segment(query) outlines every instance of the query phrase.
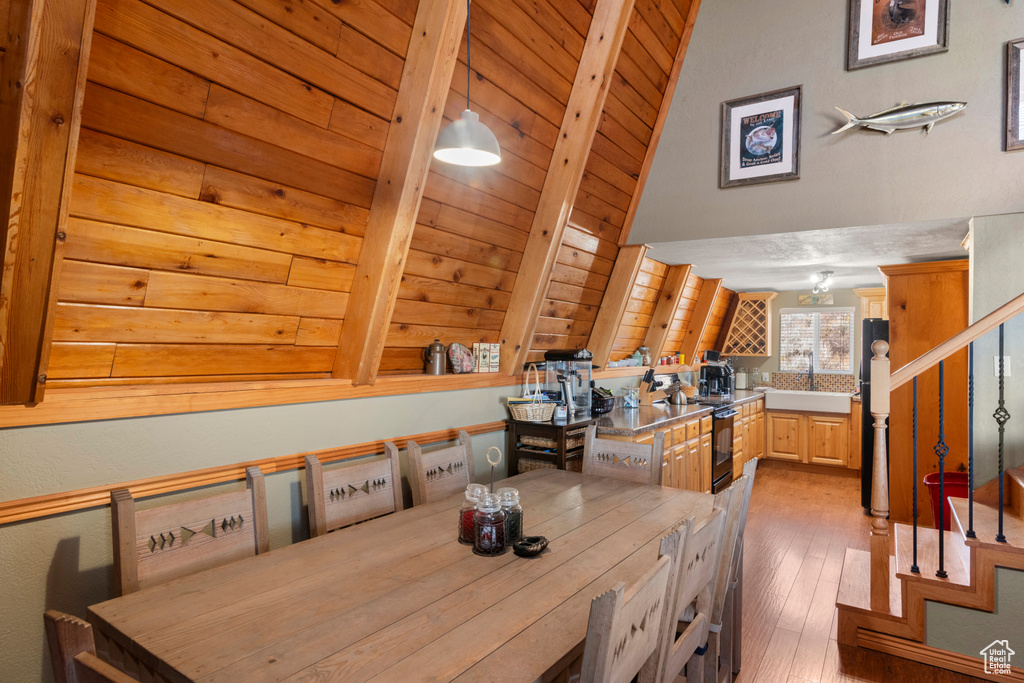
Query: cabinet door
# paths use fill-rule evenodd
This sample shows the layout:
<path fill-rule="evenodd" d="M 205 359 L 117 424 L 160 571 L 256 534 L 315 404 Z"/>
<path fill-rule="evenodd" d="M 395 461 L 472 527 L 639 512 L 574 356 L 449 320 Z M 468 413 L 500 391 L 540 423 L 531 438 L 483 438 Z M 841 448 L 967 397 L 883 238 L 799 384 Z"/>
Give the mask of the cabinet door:
<path fill-rule="evenodd" d="M 751 431 L 751 440 L 750 457 L 759 458 L 764 456 L 765 432 L 764 412 L 759 412 L 752 418 Z"/>
<path fill-rule="evenodd" d="M 839 417 L 816 415 L 807 415 L 808 447 L 809 462 L 815 464 L 846 467 L 849 454 L 849 418 L 845 416 Z"/>
<path fill-rule="evenodd" d="M 768 411 L 767 416 L 767 448 L 766 457 L 784 460 L 797 461 L 802 461 L 802 455 L 805 451 L 802 445 L 804 441 L 804 416 L 799 414 L 776 411 Z"/>
<path fill-rule="evenodd" d="M 700 438 L 695 438 L 686 443 L 687 454 L 686 458 L 687 472 L 687 490 L 698 491 L 703 491 L 701 484 L 701 469 L 700 458 L 701 454 L 700 445 Z"/>
<path fill-rule="evenodd" d="M 674 488 L 687 489 L 689 484 L 688 477 L 688 470 L 686 466 L 686 459 L 688 450 L 687 445 L 684 441 L 673 449 L 673 464 Z"/>
<path fill-rule="evenodd" d="M 734 421 L 733 452 L 733 477 L 736 478 L 742 473 L 742 469 L 745 462 L 743 431 L 744 432 L 745 420 Z"/>
<path fill-rule="evenodd" d="M 700 490 L 704 492 L 710 492 L 712 481 L 712 463 L 713 453 L 712 434 L 705 434 L 700 437 L 699 442 L 700 480 L 699 478 Z"/>

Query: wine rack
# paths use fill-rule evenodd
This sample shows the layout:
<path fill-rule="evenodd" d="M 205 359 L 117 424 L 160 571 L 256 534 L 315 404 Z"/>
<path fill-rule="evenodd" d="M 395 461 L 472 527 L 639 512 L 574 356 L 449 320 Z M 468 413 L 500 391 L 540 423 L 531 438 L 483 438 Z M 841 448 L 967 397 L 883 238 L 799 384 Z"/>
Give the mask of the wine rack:
<path fill-rule="evenodd" d="M 739 293 L 737 306 L 727 334 L 722 353 L 731 356 L 772 356 L 771 342 L 772 338 L 772 309 L 771 302 L 779 295 L 773 291 L 763 293 Z"/>

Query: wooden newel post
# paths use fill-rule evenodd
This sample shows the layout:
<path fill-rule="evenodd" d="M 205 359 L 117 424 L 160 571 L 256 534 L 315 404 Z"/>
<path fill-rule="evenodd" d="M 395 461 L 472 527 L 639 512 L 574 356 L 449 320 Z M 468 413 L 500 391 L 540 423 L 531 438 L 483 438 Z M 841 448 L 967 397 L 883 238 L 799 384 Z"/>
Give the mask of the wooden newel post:
<path fill-rule="evenodd" d="M 870 364 L 871 400 L 870 411 L 874 419 L 874 439 L 871 506 L 872 513 L 870 551 L 871 555 L 870 570 L 871 610 L 889 614 L 890 548 L 888 515 L 889 511 L 888 472 L 886 445 L 886 422 L 890 409 L 890 362 L 887 356 L 889 346 L 886 341 L 876 340 L 870 348 L 874 354 Z"/>

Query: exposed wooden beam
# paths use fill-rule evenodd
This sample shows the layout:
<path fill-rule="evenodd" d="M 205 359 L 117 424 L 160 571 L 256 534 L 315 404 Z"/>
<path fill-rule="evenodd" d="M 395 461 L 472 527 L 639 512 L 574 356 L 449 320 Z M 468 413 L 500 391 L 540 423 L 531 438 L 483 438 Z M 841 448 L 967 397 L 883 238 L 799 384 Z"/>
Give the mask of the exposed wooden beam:
<path fill-rule="evenodd" d="M 346 313 L 332 376 L 351 380 L 356 384 L 371 384 L 375 381 L 410 244 L 466 21 L 466 5 L 460 0 L 420 0 L 388 135 Z"/>
<path fill-rule="evenodd" d="M 734 324 L 739 303 L 739 296 L 735 292 L 730 298 L 729 306 L 723 320 L 715 346 L 715 350 L 722 351 L 728 338 L 732 331 Z"/>
<path fill-rule="evenodd" d="M 616 335 L 630 298 L 631 293 L 648 249 L 648 245 L 629 245 L 619 250 L 598 314 L 593 326 L 587 348 L 593 353 L 593 364 L 604 368 L 609 361 Z"/>
<path fill-rule="evenodd" d="M 650 350 L 652 361 L 661 357 L 664 351 L 664 347 L 669 335 L 670 329 L 682 298 L 683 293 L 693 265 L 674 265 L 669 267 L 663 287 L 658 296 L 657 303 L 643 344 Z"/>
<path fill-rule="evenodd" d="M 713 313 L 715 303 L 722 285 L 722 279 L 704 279 L 688 328 L 682 342 L 681 351 L 684 355 L 687 363 L 692 364 L 696 363 L 695 357 L 701 340 Z"/>
<path fill-rule="evenodd" d="M 43 398 L 61 258 L 75 161 L 96 0 L 11 0 L 7 28 L 9 37 L 0 83 L 0 243 L 5 249 L 0 287 L 0 404 L 38 403 Z"/>
<path fill-rule="evenodd" d="M 584 49 L 542 189 L 541 195 L 500 335 L 501 347 L 500 369 L 509 375 L 519 372 L 526 357 L 562 239 L 596 131 L 598 127 L 614 69 L 626 32 L 635 0 L 597 0 Z"/>
<path fill-rule="evenodd" d="M 635 188 L 630 199 L 623 225 L 619 235 L 618 243 L 622 245 L 626 244 L 631 228 L 660 139 L 661 134 L 672 102 L 682 66 L 700 6 L 702 0 L 691 0 L 682 37 L 674 59 L 672 68 L 651 136 L 650 142 L 647 148 Z"/>

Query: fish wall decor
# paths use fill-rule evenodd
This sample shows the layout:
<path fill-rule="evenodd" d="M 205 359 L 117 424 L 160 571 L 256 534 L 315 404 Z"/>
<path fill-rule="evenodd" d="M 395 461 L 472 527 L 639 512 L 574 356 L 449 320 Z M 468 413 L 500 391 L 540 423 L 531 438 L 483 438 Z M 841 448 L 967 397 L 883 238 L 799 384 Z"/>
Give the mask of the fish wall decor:
<path fill-rule="evenodd" d="M 891 134 L 896 130 L 924 127 L 928 133 L 936 122 L 952 116 L 966 108 L 967 102 L 934 102 L 918 104 L 910 104 L 904 101 L 899 105 L 864 118 L 860 118 L 839 107 L 835 107 L 848 118 L 847 123 L 832 133 L 833 135 L 858 126 Z"/>

